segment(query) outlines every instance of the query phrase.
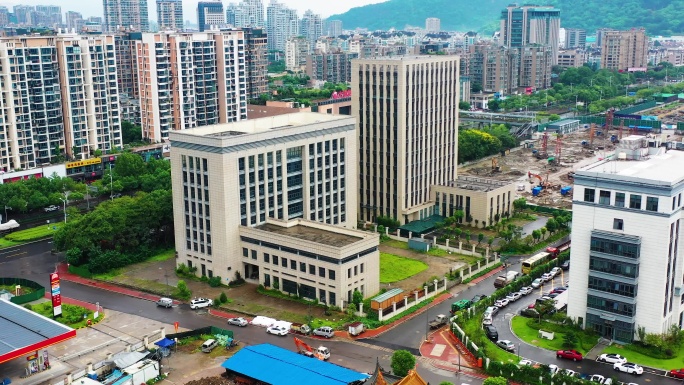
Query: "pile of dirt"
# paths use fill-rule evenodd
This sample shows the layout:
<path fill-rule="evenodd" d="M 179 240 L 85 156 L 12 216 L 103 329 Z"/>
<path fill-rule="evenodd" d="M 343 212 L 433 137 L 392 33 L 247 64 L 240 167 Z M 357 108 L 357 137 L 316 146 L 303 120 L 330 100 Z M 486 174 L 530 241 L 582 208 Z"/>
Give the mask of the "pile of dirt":
<path fill-rule="evenodd" d="M 197 380 L 193 380 L 186 383 L 186 385 L 235 385 L 235 382 L 219 376 L 213 377 L 205 377 Z"/>

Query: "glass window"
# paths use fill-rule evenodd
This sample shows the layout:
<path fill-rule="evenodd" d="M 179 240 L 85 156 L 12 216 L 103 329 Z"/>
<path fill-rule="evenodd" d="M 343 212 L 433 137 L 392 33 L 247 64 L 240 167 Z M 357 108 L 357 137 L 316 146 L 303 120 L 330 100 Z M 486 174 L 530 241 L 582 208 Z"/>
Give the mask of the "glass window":
<path fill-rule="evenodd" d="M 630 193 L 630 197 L 629 208 L 636 209 L 641 209 L 641 202 L 642 198 L 641 195 L 631 194 Z"/>
<path fill-rule="evenodd" d="M 264 253 L 263 256 L 264 262 L 266 263 L 270 263 L 270 255 L 268 253 Z"/>
<path fill-rule="evenodd" d="M 656 197 L 647 197 L 646 206 L 646 210 L 649 211 L 658 211 L 658 198 Z"/>
<path fill-rule="evenodd" d="M 255 250 L 251 250 L 251 255 L 253 260 L 256 260 L 257 258 L 257 251 Z"/>
<path fill-rule="evenodd" d="M 249 252 L 247 248 L 244 248 L 242 249 L 243 253 L 243 257 L 247 257 L 246 258 L 249 256 Z"/>
<path fill-rule="evenodd" d="M 602 190 L 600 192 L 599 200 L 599 204 L 606 205 L 610 205 L 611 193 L 610 191 Z"/>
<path fill-rule="evenodd" d="M 273 263 L 274 265 L 278 265 L 279 261 L 278 262 L 279 258 L 279 257 L 275 255 L 271 256 L 273 257 Z"/>
<path fill-rule="evenodd" d="M 595 200 L 595 189 L 589 189 L 585 188 L 584 193 L 584 201 L 587 202 L 594 202 Z"/>
<path fill-rule="evenodd" d="M 624 226 L 623 221 L 622 219 L 614 219 L 613 225 L 613 229 L 618 230 L 624 230 Z"/>
<path fill-rule="evenodd" d="M 336 271 L 332 269 L 328 269 L 328 278 L 332 280 L 334 280 L 336 275 L 335 272 Z"/>
<path fill-rule="evenodd" d="M 617 192 L 615 198 L 615 206 L 618 207 L 625 207 L 625 193 L 623 193 Z"/>
<path fill-rule="evenodd" d="M 309 274 L 315 275 L 316 273 L 316 269 L 315 265 L 311 264 L 309 264 Z"/>
<path fill-rule="evenodd" d="M 297 261 L 291 259 L 290 262 L 290 268 L 293 270 L 297 270 Z"/>
<path fill-rule="evenodd" d="M 281 257 L 281 266 L 287 268 L 288 264 L 288 260 L 287 259 L 283 257 L 282 259 Z"/>
<path fill-rule="evenodd" d="M 300 271 L 306 273 L 306 263 L 302 262 L 300 262 L 299 265 Z"/>
<path fill-rule="evenodd" d="M 323 267 L 319 267 L 319 276 L 324 278 L 326 275 L 326 269 Z"/>
<path fill-rule="evenodd" d="M 360 271 L 362 275 L 364 272 L 364 263 L 361 263 L 360 266 Z"/>

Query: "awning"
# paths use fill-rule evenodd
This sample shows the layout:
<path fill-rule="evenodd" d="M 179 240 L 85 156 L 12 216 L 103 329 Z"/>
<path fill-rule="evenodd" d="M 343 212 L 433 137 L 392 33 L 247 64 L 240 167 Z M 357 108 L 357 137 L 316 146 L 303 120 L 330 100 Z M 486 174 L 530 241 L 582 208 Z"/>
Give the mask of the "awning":
<path fill-rule="evenodd" d="M 130 366 L 136 363 L 146 357 L 150 353 L 146 351 L 144 352 L 139 352 L 121 352 L 113 355 L 111 362 L 113 362 L 119 368 L 125 368 Z"/>
<path fill-rule="evenodd" d="M 154 343 L 156 345 L 162 348 L 166 348 L 174 345 L 175 343 L 175 341 L 167 338 L 165 338 Z"/>

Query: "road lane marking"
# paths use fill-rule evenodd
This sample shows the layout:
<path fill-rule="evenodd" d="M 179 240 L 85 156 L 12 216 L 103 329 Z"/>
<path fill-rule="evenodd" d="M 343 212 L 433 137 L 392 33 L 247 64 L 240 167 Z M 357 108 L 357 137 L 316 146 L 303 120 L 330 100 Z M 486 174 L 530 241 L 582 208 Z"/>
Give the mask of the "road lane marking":
<path fill-rule="evenodd" d="M 446 347 L 446 345 L 444 344 L 436 344 L 431 351 L 429 355 L 432 356 L 441 357 Z"/>
<path fill-rule="evenodd" d="M 1 252 L 0 251 L 0 255 L 2 255 L 15 252 L 20 250 L 20 248 L 15 248 L 13 249 L 8 250 Z"/>
<path fill-rule="evenodd" d="M 27 254 L 27 252 L 20 252 L 22 253 L 13 254 L 5 257 L 5 258 L 9 258 L 25 254 Z"/>

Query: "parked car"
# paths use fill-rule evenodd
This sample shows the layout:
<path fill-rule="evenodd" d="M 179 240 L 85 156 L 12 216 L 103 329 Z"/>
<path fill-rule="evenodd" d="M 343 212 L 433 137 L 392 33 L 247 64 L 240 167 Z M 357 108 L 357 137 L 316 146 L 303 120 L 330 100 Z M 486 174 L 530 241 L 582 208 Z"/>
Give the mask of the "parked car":
<path fill-rule="evenodd" d="M 505 298 L 510 302 L 508 303 L 514 302 L 521 298 L 522 296 L 523 295 L 519 292 L 514 292 L 510 294 Z"/>
<path fill-rule="evenodd" d="M 552 280 L 554 276 L 550 273 L 544 273 L 541 277 L 542 282 L 547 282 Z"/>
<path fill-rule="evenodd" d="M 561 268 L 559 267 L 553 267 L 549 273 L 550 275 L 551 273 L 554 277 L 560 274 L 561 270 Z"/>
<path fill-rule="evenodd" d="M 286 336 L 289 332 L 289 330 L 282 326 L 274 325 L 272 326 L 271 326 L 266 329 L 267 333 L 282 336 Z"/>
<path fill-rule="evenodd" d="M 49 206 L 44 208 L 44 212 L 51 212 L 59 210 L 59 207 L 55 205 L 51 205 Z"/>
<path fill-rule="evenodd" d="M 471 303 L 474 304 L 486 298 L 487 298 L 487 296 L 483 294 L 477 294 L 479 295 L 475 295 L 471 300 Z"/>
<path fill-rule="evenodd" d="M 578 373 L 573 370 L 569 369 L 563 369 L 563 371 L 566 376 L 573 377 L 577 377 Z"/>
<path fill-rule="evenodd" d="M 496 306 L 491 306 L 486 308 L 484 314 L 486 315 L 488 314 L 493 317 L 499 310 L 500 308 Z"/>
<path fill-rule="evenodd" d="M 589 379 L 589 381 L 595 382 L 604 385 L 612 385 L 613 383 L 611 378 L 607 378 L 601 375 L 595 374 L 596 375 L 592 375 Z"/>
<path fill-rule="evenodd" d="M 201 347 L 201 351 L 205 353 L 209 353 L 218 345 L 218 341 L 213 339 L 209 339 L 203 343 Z"/>
<path fill-rule="evenodd" d="M 157 306 L 161 306 L 167 308 L 171 308 L 173 305 L 173 299 L 163 297 L 156 301 Z"/>
<path fill-rule="evenodd" d="M 521 294 L 525 296 L 529 294 L 533 291 L 533 288 L 529 286 L 523 286 L 519 291 Z"/>
<path fill-rule="evenodd" d="M 577 350 L 558 350 L 556 354 L 557 358 L 572 359 L 570 360 L 576 361 L 580 361 L 584 358 L 583 357 L 581 353 L 576 351 Z"/>
<path fill-rule="evenodd" d="M 524 317 L 531 318 L 537 318 L 539 317 L 539 313 L 536 309 L 532 308 L 525 308 L 520 311 L 520 315 Z"/>
<path fill-rule="evenodd" d="M 514 352 L 515 351 L 515 347 L 514 345 L 511 341 L 507 340 L 500 340 L 496 342 L 496 344 L 497 346 L 505 350 L 510 352 Z"/>
<path fill-rule="evenodd" d="M 560 286 L 555 288 L 554 288 L 552 292 L 561 293 L 567 290 L 567 288 L 565 287 Z"/>
<path fill-rule="evenodd" d="M 503 298 L 498 300 L 494 303 L 494 306 L 498 308 L 502 308 L 506 307 L 509 303 L 509 301 L 507 298 Z"/>
<path fill-rule="evenodd" d="M 539 288 L 543 282 L 540 278 L 536 278 L 531 284 L 532 288 L 535 289 Z"/>
<path fill-rule="evenodd" d="M 679 368 L 681 369 L 673 369 L 668 372 L 668 375 L 672 377 L 680 379 L 684 379 L 684 368 Z"/>
<path fill-rule="evenodd" d="M 532 366 L 533 364 L 534 363 L 530 360 L 526 359 L 522 359 L 519 363 L 518 366 Z"/>
<path fill-rule="evenodd" d="M 561 266 L 561 269 L 564 270 L 569 270 L 570 266 L 570 260 L 565 261 Z"/>
<path fill-rule="evenodd" d="M 561 370 L 557 365 L 553 364 L 550 364 L 548 365 L 550 373 L 552 377 L 556 375 Z"/>
<path fill-rule="evenodd" d="M 227 323 L 231 325 L 239 326 L 240 327 L 244 327 L 248 325 L 248 321 L 241 317 L 237 317 L 235 318 L 231 318 L 227 320 Z"/>
<path fill-rule="evenodd" d="M 483 328 L 487 337 L 491 340 L 495 342 L 496 341 L 498 341 L 498 332 L 497 330 L 494 326 L 490 325 L 484 325 Z"/>
<path fill-rule="evenodd" d="M 598 357 L 597 361 L 602 362 L 613 363 L 611 364 L 620 363 L 626 363 L 627 361 L 628 360 L 624 357 L 618 354 L 614 354 L 610 353 L 612 354 L 603 354 Z"/>
<path fill-rule="evenodd" d="M 320 327 L 313 330 L 313 335 L 320 336 L 327 338 L 332 338 L 334 335 L 334 330 L 330 327 Z"/>
<path fill-rule="evenodd" d="M 483 317 L 482 324 L 483 326 L 490 325 L 494 322 L 493 321 L 491 314 L 485 314 Z"/>
<path fill-rule="evenodd" d="M 213 300 L 205 298 L 199 297 L 201 298 L 195 298 L 190 301 L 190 308 L 194 310 L 197 309 L 207 307 L 213 305 Z"/>
<path fill-rule="evenodd" d="M 639 375 L 643 374 L 643 367 L 640 366 L 634 363 L 627 362 L 625 363 L 617 363 L 613 365 L 614 370 L 624 372 L 630 374 L 634 374 Z"/>
<path fill-rule="evenodd" d="M 557 292 L 552 292 L 547 295 L 547 296 L 552 299 L 556 298 L 556 297 L 561 294 Z"/>

